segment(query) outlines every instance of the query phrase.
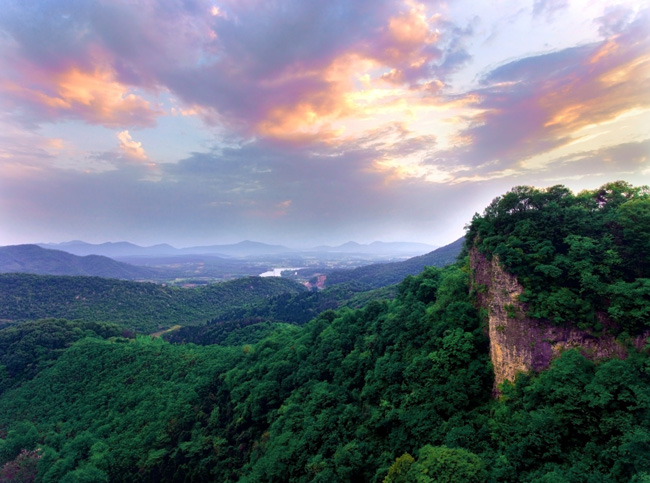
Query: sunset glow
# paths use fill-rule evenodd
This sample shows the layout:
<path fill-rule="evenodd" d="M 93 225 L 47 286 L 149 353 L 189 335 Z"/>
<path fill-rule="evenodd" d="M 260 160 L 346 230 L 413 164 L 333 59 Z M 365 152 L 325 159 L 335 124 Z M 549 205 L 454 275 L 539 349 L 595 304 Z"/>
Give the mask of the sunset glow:
<path fill-rule="evenodd" d="M 293 244 L 407 239 L 441 245 L 458 237 L 473 214 L 511 186 L 564 184 L 577 191 L 620 178 L 635 184 L 650 184 L 650 10 L 641 1 L 571 3 L 546 0 L 495 2 L 489 10 L 469 2 L 421 2 L 413 0 L 308 2 L 289 0 L 271 3 L 247 1 L 177 2 L 92 0 L 82 8 L 71 2 L 24 2 L 9 0 L 0 15 L 0 170 L 0 244 L 81 239 L 94 242 L 113 240 L 178 244 L 233 242 L 246 239 Z"/>

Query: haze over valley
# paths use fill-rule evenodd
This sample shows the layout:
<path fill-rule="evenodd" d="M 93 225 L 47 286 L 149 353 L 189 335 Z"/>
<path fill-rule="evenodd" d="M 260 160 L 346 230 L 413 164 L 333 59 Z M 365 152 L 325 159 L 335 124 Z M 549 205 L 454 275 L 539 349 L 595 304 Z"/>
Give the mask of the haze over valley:
<path fill-rule="evenodd" d="M 18 272 L 48 275 L 90 275 L 133 280 L 144 280 L 187 286 L 266 274 L 281 276 L 283 269 L 300 266 L 299 270 L 293 270 L 295 279 L 306 282 L 315 276 L 322 276 L 337 269 L 350 269 L 370 264 L 402 261 L 433 251 L 434 247 L 423 244 L 407 243 L 385 243 L 377 242 L 367 245 L 350 242 L 337 247 L 321 246 L 305 250 L 298 250 L 280 246 L 247 241 L 232 245 L 219 245 L 178 249 L 166 244 L 144 247 L 126 242 L 97 244 L 90 244 L 79 241 L 57 244 L 23 245 L 0 247 L 0 272 Z M 456 254 L 461 249 L 457 242 Z"/>

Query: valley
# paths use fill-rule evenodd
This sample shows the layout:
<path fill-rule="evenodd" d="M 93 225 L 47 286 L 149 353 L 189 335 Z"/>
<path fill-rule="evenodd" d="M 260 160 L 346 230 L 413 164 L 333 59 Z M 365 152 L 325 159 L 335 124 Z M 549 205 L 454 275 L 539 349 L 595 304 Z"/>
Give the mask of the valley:
<path fill-rule="evenodd" d="M 315 249 L 293 250 L 285 247 L 254 242 L 243 242 L 232 245 L 222 245 L 177 249 L 165 244 L 148 247 L 141 247 L 127 242 L 95 244 L 77 241 L 60 244 L 37 244 L 0 247 L 0 273 L 30 273 L 44 275 L 83 275 L 152 282 L 184 287 L 192 287 L 249 276 L 258 276 L 277 267 L 299 267 L 299 272 L 291 277 L 305 283 L 312 277 L 336 270 L 353 268 L 380 263 L 390 263 L 407 260 L 433 247 L 424 244 L 406 243 L 385 243 L 377 242 L 367 245 L 350 243 L 337 247 L 322 246 Z"/>
<path fill-rule="evenodd" d="M 0 273 L 0 449 L 0 477 L 12 482 L 15 475 L 40 481 L 461 481 L 476 482 L 565 481 L 642 482 L 650 474 L 648 345 L 650 302 L 647 241 L 643 235 L 650 212 L 650 190 L 618 182 L 575 195 L 560 185 L 543 190 L 521 186 L 498 198 L 469 224 L 466 238 L 416 258 L 329 271 L 319 290 L 316 268 L 293 269 L 281 277 L 245 277 L 188 288 L 99 277 Z M 307 287 L 294 277 L 315 277 Z"/>

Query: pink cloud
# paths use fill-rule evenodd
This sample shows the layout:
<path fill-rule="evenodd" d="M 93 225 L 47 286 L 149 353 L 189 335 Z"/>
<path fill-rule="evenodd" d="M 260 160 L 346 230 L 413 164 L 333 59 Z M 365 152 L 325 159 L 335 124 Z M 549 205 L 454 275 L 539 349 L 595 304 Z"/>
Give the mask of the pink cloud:
<path fill-rule="evenodd" d="M 646 28 L 650 11 L 641 12 L 624 30 L 596 43 L 511 62 L 492 71 L 483 81 L 485 87 L 472 93 L 477 98 L 473 107 L 482 111 L 471 119 L 471 126 L 459 134 L 466 142 L 464 146 L 439 154 L 456 163 L 474 165 L 495 162 L 490 166 L 496 170 L 513 165 L 533 155 L 546 152 L 574 141 L 573 134 L 587 126 L 609 121 L 630 110 L 650 108 L 650 31 Z"/>
<path fill-rule="evenodd" d="M 146 161 L 148 157 L 143 147 L 141 142 L 137 142 L 133 140 L 128 130 L 118 132 L 117 137 L 120 143 L 119 146 L 120 151 L 129 159 L 140 161 Z"/>
<path fill-rule="evenodd" d="M 360 67 L 371 70 L 375 80 L 422 90 L 422 83 L 437 88 L 444 84 L 445 76 L 466 59 L 460 39 L 466 34 L 430 11 L 423 2 L 394 0 L 369 0 L 308 3 L 298 0 L 286 0 L 280 7 L 276 3 L 231 1 L 168 3 L 143 0 L 136 2 L 90 2 L 83 8 L 73 8 L 65 2 L 53 2 L 35 10 L 17 1 L 0 24 L 11 40 L 3 50 L 8 74 L 2 87 L 17 111 L 27 108 L 34 123 L 71 117 L 110 127 L 151 126 L 160 112 L 139 93 L 170 92 L 206 120 L 228 125 L 241 133 L 287 139 L 331 136 L 330 121 L 356 115 L 346 96 L 357 88 L 356 77 Z M 62 24 L 53 27 L 54 18 Z"/>
<path fill-rule="evenodd" d="M 112 127 L 138 126 L 142 127 L 155 125 L 156 118 L 163 113 L 151 105 L 147 100 L 133 93 L 129 87 L 115 80 L 113 73 L 107 70 L 84 71 L 74 67 L 59 72 L 42 70 L 33 66 L 16 80 L 7 79 L 0 81 L 0 90 L 10 107 L 18 108 L 29 111 L 29 117 L 37 122 L 41 120 L 56 120 L 62 118 L 82 119 L 89 123 Z M 22 82 L 27 76 L 30 82 Z"/>

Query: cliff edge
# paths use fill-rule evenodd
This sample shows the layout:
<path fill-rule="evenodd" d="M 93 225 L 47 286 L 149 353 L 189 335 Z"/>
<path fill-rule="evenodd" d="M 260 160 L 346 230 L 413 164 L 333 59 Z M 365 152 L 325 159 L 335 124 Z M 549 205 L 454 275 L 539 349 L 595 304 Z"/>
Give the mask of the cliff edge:
<path fill-rule="evenodd" d="M 504 270 L 496 255 L 490 261 L 474 247 L 470 251 L 470 264 L 472 271 L 472 288 L 476 294 L 479 306 L 487 312 L 490 353 L 495 379 L 494 393 L 498 395 L 498 386 L 507 380 L 513 381 L 518 373 L 543 370 L 549 366 L 550 362 L 564 350 L 571 348 L 577 348 L 590 359 L 616 358 L 625 358 L 627 354 L 626 347 L 609 334 L 605 333 L 597 336 L 567 324 L 557 325 L 549 321 L 535 319 L 528 317 L 526 304 L 519 301 L 519 296 L 524 290 L 517 278 Z M 648 335 L 647 333 L 633 341 L 637 349 L 641 349 Z"/>

